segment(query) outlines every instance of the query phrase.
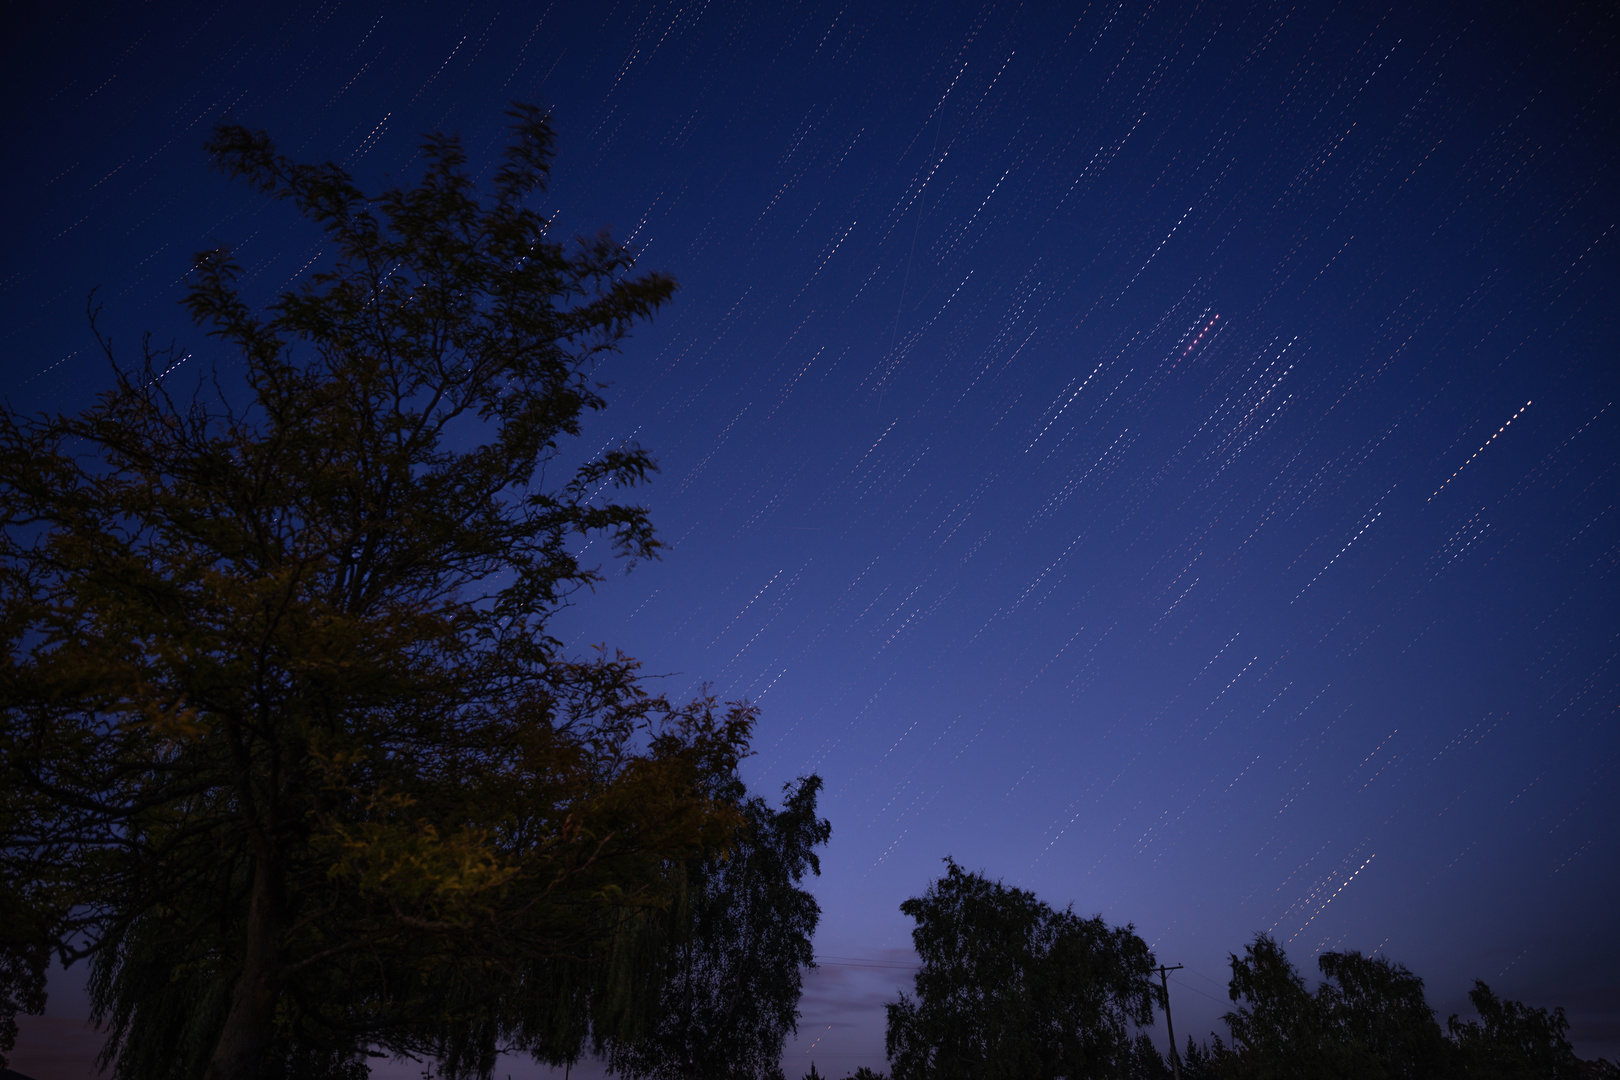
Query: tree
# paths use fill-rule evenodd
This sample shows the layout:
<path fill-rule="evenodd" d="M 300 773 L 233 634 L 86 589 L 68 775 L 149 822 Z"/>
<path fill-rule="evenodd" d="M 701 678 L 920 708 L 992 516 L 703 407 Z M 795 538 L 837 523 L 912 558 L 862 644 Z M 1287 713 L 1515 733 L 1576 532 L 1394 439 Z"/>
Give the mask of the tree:
<path fill-rule="evenodd" d="M 420 182 L 367 197 L 337 165 L 301 165 L 277 154 L 267 136 L 225 124 L 208 145 L 220 169 L 293 206 L 323 230 L 331 267 L 254 313 L 225 250 L 199 255 L 185 303 L 229 357 L 189 394 L 171 395 L 177 357 L 150 350 L 84 413 L 27 417 L 0 409 L 0 949 L 2 1015 L 41 1005 L 47 954 L 90 961 L 92 1005 L 111 1033 L 104 1056 L 119 1077 L 361 1076 L 368 1047 L 440 1058 L 446 1075 L 488 1075 L 500 1045 L 558 1062 L 576 1055 L 588 1033 L 629 1038 L 647 1025 L 663 962 L 655 944 L 685 863 L 723 846 L 742 819 L 717 795 L 745 751 L 753 710 L 703 699 L 681 706 L 647 693 L 625 656 L 568 657 L 546 630 L 549 617 L 601 574 L 578 558 L 585 538 L 602 537 L 631 560 L 659 551 L 645 510 L 613 495 L 644 480 L 655 464 L 635 445 L 583 457 L 567 447 L 586 413 L 605 406 L 591 366 L 671 297 L 672 279 L 632 272 L 633 256 L 604 235 L 566 250 L 524 201 L 546 183 L 553 135 L 540 112 L 515 106 L 512 141 L 487 197 L 475 191 L 454 138 L 429 137 Z"/>
<path fill-rule="evenodd" d="M 1217 1038 L 1212 1059 L 1219 1075 L 1236 1078 L 1278 1078 L 1304 1075 L 1385 1080 L 1432 1080 L 1450 1075 L 1451 1051 L 1424 997 L 1422 979 L 1384 957 L 1364 957 L 1354 952 L 1324 952 L 1317 961 L 1324 979 L 1313 995 L 1274 938 L 1260 933 L 1241 957 L 1233 955 L 1229 997 L 1240 1006 L 1224 1016 L 1234 1042 L 1229 1050 Z"/>
<path fill-rule="evenodd" d="M 1526 1006 L 1517 1001 L 1498 999 L 1487 984 L 1477 979 L 1468 997 L 1478 1013 L 1480 1020 L 1461 1023 L 1454 1014 L 1448 1021 L 1449 1032 L 1456 1041 L 1465 1076 L 1472 1080 L 1571 1080 L 1587 1074 L 1566 1037 L 1568 1022 L 1561 1006 L 1550 1011 Z"/>
<path fill-rule="evenodd" d="M 806 873 L 820 874 L 815 848 L 829 841 L 831 824 L 815 815 L 821 779 L 812 775 L 784 788 L 784 806 L 774 811 L 763 798 L 742 799 L 741 784 L 732 784 L 726 798 L 741 804 L 744 822 L 724 859 L 701 859 L 690 862 L 683 926 L 670 952 L 655 1024 L 640 1040 L 610 1040 L 606 1048 L 609 1067 L 621 1076 L 654 1080 L 751 1080 L 782 1076 L 780 1060 L 785 1034 L 796 1029 L 803 969 L 814 966 L 812 938 L 821 911 L 814 897 L 799 886 Z"/>
<path fill-rule="evenodd" d="M 1424 995 L 1423 981 L 1408 969 L 1383 957 L 1363 956 L 1356 952 L 1324 952 L 1317 961 L 1324 980 L 1316 994 L 1326 1030 L 1337 1049 L 1338 1066 L 1345 1075 L 1384 1077 L 1390 1080 L 1426 1080 L 1446 1076 L 1451 1067 L 1451 1049 Z"/>
<path fill-rule="evenodd" d="M 1268 1080 L 1323 1075 L 1327 1065 L 1324 1049 L 1325 1034 L 1322 1011 L 1282 949 L 1269 935 L 1261 933 L 1245 949 L 1243 957 L 1232 954 L 1229 998 L 1240 1005 L 1222 1017 L 1231 1032 L 1232 1046 L 1229 1052 L 1217 1045 L 1217 1059 L 1222 1076 Z"/>
<path fill-rule="evenodd" d="M 1216 1080 L 1219 1074 L 1219 1064 L 1225 1051 L 1224 1044 L 1218 1035 L 1212 1035 L 1212 1046 L 1207 1046 L 1196 1043 L 1190 1035 L 1187 1040 L 1185 1050 L 1181 1055 L 1180 1074 L 1183 1080 Z"/>
<path fill-rule="evenodd" d="M 949 858 L 946 873 L 921 896 L 905 900 L 900 909 L 917 923 L 911 936 L 922 963 L 914 979 L 914 998 L 903 994 L 887 1007 L 886 1046 L 894 1080 L 1084 1078 L 1128 1075 L 1139 1049 L 1128 1028 L 1151 1023 L 1156 994 L 1149 977 L 1154 957 L 1132 927 L 1108 927 L 1100 915 L 1082 919 L 1070 909 L 1056 911 L 1032 894 L 963 870 Z"/>

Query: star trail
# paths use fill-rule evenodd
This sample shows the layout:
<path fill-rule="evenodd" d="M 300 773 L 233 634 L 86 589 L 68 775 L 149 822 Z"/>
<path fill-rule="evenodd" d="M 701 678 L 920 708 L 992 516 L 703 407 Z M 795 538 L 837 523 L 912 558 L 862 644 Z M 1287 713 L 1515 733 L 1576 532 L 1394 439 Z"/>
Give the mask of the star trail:
<path fill-rule="evenodd" d="M 834 831 L 815 890 L 825 913 L 787 1076 L 882 1066 L 882 1004 L 909 975 L 909 926 L 896 907 L 940 872 L 944 855 L 1085 913 L 1131 923 L 1169 965 L 1178 1027 L 1202 1038 L 1225 1008 L 1226 954 L 1268 929 L 1306 969 L 1322 949 L 1379 950 L 1423 975 L 1437 1013 L 1465 1012 L 1472 978 L 1529 1003 L 1566 1006 L 1582 1056 L 1620 1055 L 1620 857 L 1620 299 L 1616 249 L 1620 16 L 1606 5 L 1534 6 L 1144 3 L 940 5 L 628 0 L 588 5 L 388 5 L 360 0 L 254 5 L 55 5 L 7 15 L 11 114 L 1 388 L 22 409 L 77 409 L 109 381 L 82 314 L 94 287 L 117 348 L 134 351 L 144 330 L 194 361 L 222 354 L 177 307 L 192 252 L 227 242 L 262 301 L 331 257 L 291 213 L 210 173 L 200 143 L 223 115 L 267 130 L 296 157 L 339 162 L 367 186 L 411 174 L 423 131 L 460 132 L 474 167 L 492 172 L 510 99 L 548 107 L 560 136 L 552 185 L 535 201 L 562 237 L 611 229 L 682 286 L 673 305 L 598 369 L 609 401 L 581 445 L 639 441 L 663 469 L 644 493 L 668 550 L 582 597 L 552 629 L 579 651 L 601 641 L 639 658 L 669 694 L 753 698 L 764 711 L 745 773 L 759 791 L 818 770 Z M 47 1019 L 26 1028 L 16 1067 L 69 1044 L 76 997 L 67 977 Z"/>

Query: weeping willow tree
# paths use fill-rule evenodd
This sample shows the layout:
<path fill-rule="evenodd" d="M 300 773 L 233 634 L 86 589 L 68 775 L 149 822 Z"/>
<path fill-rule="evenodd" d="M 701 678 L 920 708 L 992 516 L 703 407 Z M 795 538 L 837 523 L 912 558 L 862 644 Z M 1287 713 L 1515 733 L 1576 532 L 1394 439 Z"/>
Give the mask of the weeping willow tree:
<path fill-rule="evenodd" d="M 294 207 L 324 231 L 330 268 L 256 312 L 242 296 L 228 251 L 199 255 L 185 303 L 223 355 L 210 377 L 181 393 L 168 356 L 145 351 L 87 411 L 69 415 L 0 414 L 0 1013 L 0 1037 L 19 1009 L 39 1010 L 49 962 L 89 962 L 93 1005 L 109 1036 L 103 1060 L 121 1079 L 363 1076 L 368 1052 L 436 1058 L 447 1076 L 489 1075 L 498 1050 L 518 1047 L 554 1063 L 577 1057 L 588 1036 L 632 1039 L 647 1025 L 683 865 L 728 843 L 742 817 L 725 797 L 754 719 L 748 707 L 651 696 L 622 654 L 568 655 L 547 631 L 548 618 L 600 573 L 577 556 L 587 538 L 602 537 L 632 561 L 659 550 L 644 508 L 618 500 L 654 467 L 635 445 L 588 456 L 570 448 L 585 415 L 605 405 L 591 367 L 673 294 L 669 277 L 634 273 L 631 254 L 604 236 L 563 246 L 525 202 L 548 178 L 553 137 L 541 113 L 515 107 L 513 136 L 488 193 L 476 190 L 454 138 L 429 138 L 420 182 L 368 196 L 338 166 L 300 164 L 279 155 L 265 134 L 221 125 L 208 146 L 221 170 Z"/>
<path fill-rule="evenodd" d="M 812 939 L 821 914 L 817 900 L 800 885 L 807 873 L 820 875 L 820 861 L 815 849 L 829 841 L 832 826 L 816 812 L 822 778 L 813 774 L 785 787 L 782 809 L 776 810 L 760 797 L 747 798 L 740 781 L 729 792 L 745 819 L 724 860 L 699 858 L 689 864 L 684 909 L 672 912 L 666 974 L 654 1022 L 629 1039 L 605 1038 L 600 1047 L 612 1072 L 631 1080 L 782 1080 L 781 1055 L 787 1034 L 796 1031 L 805 970 L 815 967 Z"/>

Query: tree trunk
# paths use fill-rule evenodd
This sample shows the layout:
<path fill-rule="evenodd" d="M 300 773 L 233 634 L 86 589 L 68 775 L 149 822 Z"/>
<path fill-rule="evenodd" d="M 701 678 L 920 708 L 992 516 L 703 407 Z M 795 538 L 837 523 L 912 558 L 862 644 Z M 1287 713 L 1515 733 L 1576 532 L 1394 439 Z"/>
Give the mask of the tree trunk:
<path fill-rule="evenodd" d="M 279 948 L 282 931 L 281 881 L 275 859 L 264 852 L 256 859 L 248 919 L 243 967 L 233 991 L 230 1009 L 203 1080 L 252 1080 L 259 1075 L 273 1037 L 275 1009 L 279 992 Z"/>

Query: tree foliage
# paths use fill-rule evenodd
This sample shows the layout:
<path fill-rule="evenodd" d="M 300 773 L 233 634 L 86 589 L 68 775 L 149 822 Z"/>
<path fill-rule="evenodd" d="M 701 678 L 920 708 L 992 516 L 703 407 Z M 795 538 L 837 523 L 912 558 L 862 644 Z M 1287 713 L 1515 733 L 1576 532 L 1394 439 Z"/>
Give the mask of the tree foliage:
<path fill-rule="evenodd" d="M 1461 1024 L 1455 1015 L 1448 1020 L 1448 1029 L 1456 1042 L 1464 1073 L 1472 1080 L 1570 1080 L 1597 1072 L 1584 1070 L 1566 1036 L 1568 1023 L 1562 1008 L 1547 1009 L 1530 1007 L 1516 1001 L 1499 999 L 1483 981 L 1476 981 L 1468 996 L 1480 1019 Z M 1604 1072 L 1614 1072 L 1613 1067 L 1604 1062 Z"/>
<path fill-rule="evenodd" d="M 1317 960 L 1324 979 L 1316 994 L 1340 1073 L 1348 1075 L 1386 1077 L 1390 1080 L 1417 1080 L 1443 1073 L 1449 1049 L 1424 995 L 1423 980 L 1401 965 L 1382 957 L 1363 956 L 1357 952 L 1325 952 Z"/>
<path fill-rule="evenodd" d="M 1304 981 L 1272 937 L 1262 934 L 1247 948 L 1243 957 L 1232 956 L 1229 996 L 1239 1007 L 1223 1016 L 1231 1035 L 1234 1056 L 1227 1060 L 1228 1072 L 1252 1076 L 1257 1080 L 1309 1075 L 1322 1066 L 1323 1017 Z"/>
<path fill-rule="evenodd" d="M 1150 1024 L 1157 993 L 1148 978 L 1154 958 L 1132 927 L 1109 927 L 1100 916 L 1082 918 L 1069 909 L 1057 912 L 1033 894 L 966 871 L 948 858 L 946 873 L 921 896 L 904 901 L 900 910 L 914 920 L 913 942 L 922 964 L 914 979 L 914 993 L 888 1005 L 886 1046 L 894 1080 L 967 1080 L 1116 1077 L 1130 1075 L 1142 1046 L 1132 1036 L 1132 1026 Z"/>
<path fill-rule="evenodd" d="M 367 1046 L 439 1058 L 448 1075 L 489 1074 L 498 1046 L 521 1046 L 550 1061 L 573 1057 L 590 1032 L 630 1038 L 647 1026 L 663 962 L 655 942 L 686 863 L 725 844 L 742 819 L 719 795 L 745 748 L 754 713 L 705 699 L 678 706 L 643 689 L 634 662 L 617 654 L 571 657 L 546 633 L 547 618 L 601 575 L 577 554 L 595 536 L 634 560 L 659 550 L 644 508 L 618 499 L 655 467 L 643 449 L 622 445 L 571 465 L 569 439 L 604 402 L 591 367 L 672 295 L 672 279 L 633 272 L 633 256 L 604 235 L 565 248 L 525 201 L 547 181 L 553 136 L 541 113 L 515 106 L 512 140 L 487 196 L 475 190 L 456 139 L 430 137 L 418 182 L 367 196 L 337 165 L 301 165 L 278 154 L 265 134 L 222 125 L 208 146 L 221 170 L 294 207 L 323 231 L 329 268 L 255 312 L 227 250 L 200 254 L 185 303 L 226 357 L 189 395 L 171 392 L 179 357 L 146 351 L 89 409 L 75 415 L 0 415 L 0 1019 L 41 1006 L 46 956 L 90 960 L 93 1008 L 111 1033 L 104 1057 L 117 1077 L 360 1076 Z"/>
<path fill-rule="evenodd" d="M 784 805 L 777 811 L 761 798 L 744 799 L 740 784 L 730 785 L 726 798 L 741 805 L 744 822 L 724 858 L 690 861 L 683 917 L 669 958 L 655 1022 L 642 1039 L 610 1039 L 605 1048 L 609 1066 L 617 1075 L 652 1080 L 754 1080 L 782 1076 L 780 1059 L 785 1036 L 796 1029 L 804 968 L 814 967 L 812 939 L 821 911 L 814 897 L 799 885 L 807 873 L 820 874 L 816 849 L 830 839 L 831 825 L 815 813 L 821 778 L 812 775 L 784 788 Z"/>
<path fill-rule="evenodd" d="M 1359 1080 L 1561 1080 L 1586 1075 L 1564 1034 L 1568 1026 L 1561 1009 L 1548 1011 L 1500 1000 L 1480 981 L 1470 995 L 1481 1020 L 1462 1024 L 1452 1016 L 1447 1039 L 1425 999 L 1422 980 L 1398 963 L 1353 952 L 1326 952 L 1317 959 L 1323 981 L 1311 992 L 1274 938 L 1260 933 L 1242 956 L 1232 955 L 1229 997 L 1239 1006 L 1224 1016 L 1232 1039 L 1230 1046 L 1217 1037 L 1209 1051 L 1189 1044 L 1187 1080 L 1268 1080 L 1302 1076 Z"/>
<path fill-rule="evenodd" d="M 1396 1080 L 1414 1080 L 1445 1075 L 1449 1047 L 1424 997 L 1422 979 L 1384 957 L 1366 957 L 1354 952 L 1325 952 L 1317 960 L 1324 979 L 1313 994 L 1273 938 L 1262 933 L 1240 957 L 1233 955 L 1229 997 L 1240 1006 L 1224 1016 L 1232 1037 L 1232 1051 L 1217 1047 L 1221 1076 L 1258 1079 L 1299 1075 Z"/>

